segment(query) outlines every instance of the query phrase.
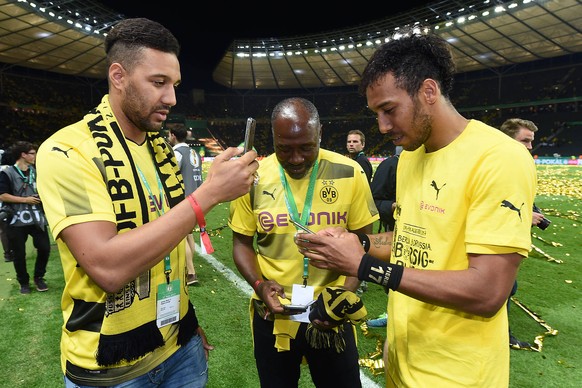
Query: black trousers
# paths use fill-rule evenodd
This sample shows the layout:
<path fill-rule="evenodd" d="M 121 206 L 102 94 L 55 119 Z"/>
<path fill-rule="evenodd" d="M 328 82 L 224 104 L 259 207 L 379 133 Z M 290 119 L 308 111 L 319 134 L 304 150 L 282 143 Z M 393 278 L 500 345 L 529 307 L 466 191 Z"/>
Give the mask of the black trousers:
<path fill-rule="evenodd" d="M 45 275 L 50 252 L 50 241 L 47 229 L 42 230 L 34 224 L 30 226 L 12 227 L 8 226 L 8 236 L 13 254 L 13 262 L 18 282 L 22 285 L 30 284 L 30 277 L 27 270 L 26 259 L 26 243 L 28 236 L 32 237 L 34 246 L 37 251 L 33 277 L 36 278 L 41 278 Z"/>
<path fill-rule="evenodd" d="M 10 261 L 12 261 L 12 254 L 10 245 L 10 241 L 8 237 L 8 223 L 5 221 L 0 220 L 0 238 L 2 246 L 4 253 L 4 258 Z"/>
<path fill-rule="evenodd" d="M 261 388 L 296 388 L 300 377 L 302 358 L 306 358 L 314 385 L 319 388 L 331 387 L 336 388 L 361 388 L 358 359 L 358 353 L 354 335 L 354 330 L 351 323 L 344 323 L 344 336 L 346 347 L 342 353 L 337 353 L 335 349 L 315 349 L 309 345 L 305 337 L 305 333 L 308 323 L 301 323 L 296 338 L 290 341 L 290 350 L 280 352 L 274 347 L 275 341 L 273 330 L 274 322 L 262 319 L 255 311 L 253 322 L 254 352 Z"/>

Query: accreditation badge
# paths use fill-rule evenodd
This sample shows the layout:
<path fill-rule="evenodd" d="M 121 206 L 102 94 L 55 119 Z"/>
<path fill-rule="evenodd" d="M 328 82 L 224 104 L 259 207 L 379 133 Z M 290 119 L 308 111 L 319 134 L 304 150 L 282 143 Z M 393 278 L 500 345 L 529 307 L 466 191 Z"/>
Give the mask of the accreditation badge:
<path fill-rule="evenodd" d="M 177 322 L 180 318 L 180 280 L 176 279 L 168 283 L 163 283 L 158 286 L 157 299 L 157 317 L 156 321 L 158 328 Z"/>
<path fill-rule="evenodd" d="M 291 303 L 299 305 L 306 305 L 313 301 L 314 295 L 314 287 L 300 284 L 293 284 L 292 293 Z M 292 315 L 289 318 L 290 320 L 308 323 L 310 322 L 309 318 L 309 314 L 311 310 L 311 306 L 310 305 L 304 313 Z"/>

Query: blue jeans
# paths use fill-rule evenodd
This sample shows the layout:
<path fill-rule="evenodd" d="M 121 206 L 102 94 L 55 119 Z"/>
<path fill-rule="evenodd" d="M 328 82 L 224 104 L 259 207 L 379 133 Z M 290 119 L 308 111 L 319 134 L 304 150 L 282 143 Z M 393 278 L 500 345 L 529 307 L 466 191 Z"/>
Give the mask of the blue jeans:
<path fill-rule="evenodd" d="M 195 335 L 186 345 L 181 347 L 168 359 L 147 373 L 138 377 L 112 387 L 119 388 L 174 388 L 178 387 L 201 388 L 206 386 L 208 379 L 208 364 L 205 355 L 202 340 L 200 335 Z M 64 376 L 65 388 L 88 388 L 91 386 L 77 385 Z"/>

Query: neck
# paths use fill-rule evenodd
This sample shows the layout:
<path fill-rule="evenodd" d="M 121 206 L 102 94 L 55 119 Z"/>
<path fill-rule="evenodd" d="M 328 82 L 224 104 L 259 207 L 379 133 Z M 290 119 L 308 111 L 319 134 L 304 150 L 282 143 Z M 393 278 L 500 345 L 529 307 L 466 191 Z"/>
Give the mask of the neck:
<path fill-rule="evenodd" d="M 20 159 L 16 161 L 15 165 L 22 171 L 27 171 L 29 167 L 29 164 L 24 161 L 23 159 Z"/>
<path fill-rule="evenodd" d="M 448 105 L 437 114 L 433 114 L 431 138 L 425 144 L 426 152 L 433 152 L 445 147 L 452 142 L 464 131 L 470 121 L 464 117 L 450 105 Z"/>

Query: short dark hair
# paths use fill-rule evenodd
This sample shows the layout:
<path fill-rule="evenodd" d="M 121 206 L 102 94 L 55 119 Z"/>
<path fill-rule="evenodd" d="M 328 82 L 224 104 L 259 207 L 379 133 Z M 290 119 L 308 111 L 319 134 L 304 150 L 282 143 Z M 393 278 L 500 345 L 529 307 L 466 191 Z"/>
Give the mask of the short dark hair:
<path fill-rule="evenodd" d="M 159 23 L 146 18 L 132 18 L 122 20 L 113 27 L 106 36 L 104 43 L 108 66 L 115 62 L 121 63 L 126 67 L 130 68 L 134 65 L 139 62 L 141 50 L 145 48 L 153 49 L 167 53 L 174 53 L 178 58 L 180 51 L 180 47 L 179 43 L 173 34 L 165 27 Z"/>
<path fill-rule="evenodd" d="M 429 78 L 437 81 L 441 89 L 441 94 L 448 100 L 452 87 L 456 70 L 451 50 L 449 44 L 443 39 L 432 33 L 422 33 L 411 31 L 400 31 L 400 34 L 405 36 L 394 37 L 379 47 L 374 53 L 365 67 L 360 84 L 359 91 L 364 96 L 367 88 L 378 81 L 389 72 L 395 77 L 396 86 L 404 90 L 412 97 L 417 93 L 425 79 Z"/>
<path fill-rule="evenodd" d="M 307 111 L 309 118 L 309 123 L 319 128 L 321 127 L 319 114 L 317 109 L 314 104 L 310 101 L 306 99 L 299 97 L 292 97 L 283 100 L 278 103 L 274 108 L 271 115 L 271 121 L 274 122 L 278 118 L 287 114 L 288 111 L 296 111 L 297 107 L 301 107 Z"/>
<path fill-rule="evenodd" d="M 187 138 L 187 130 L 185 126 L 174 126 L 176 127 L 171 127 L 169 130 L 176 138 L 180 143 L 184 142 Z"/>
<path fill-rule="evenodd" d="M 33 143 L 26 141 L 17 141 L 10 147 L 8 151 L 7 151 L 9 155 L 11 155 L 14 161 L 18 160 L 20 158 L 22 153 L 27 153 L 31 151 L 36 150 L 37 148 Z"/>

